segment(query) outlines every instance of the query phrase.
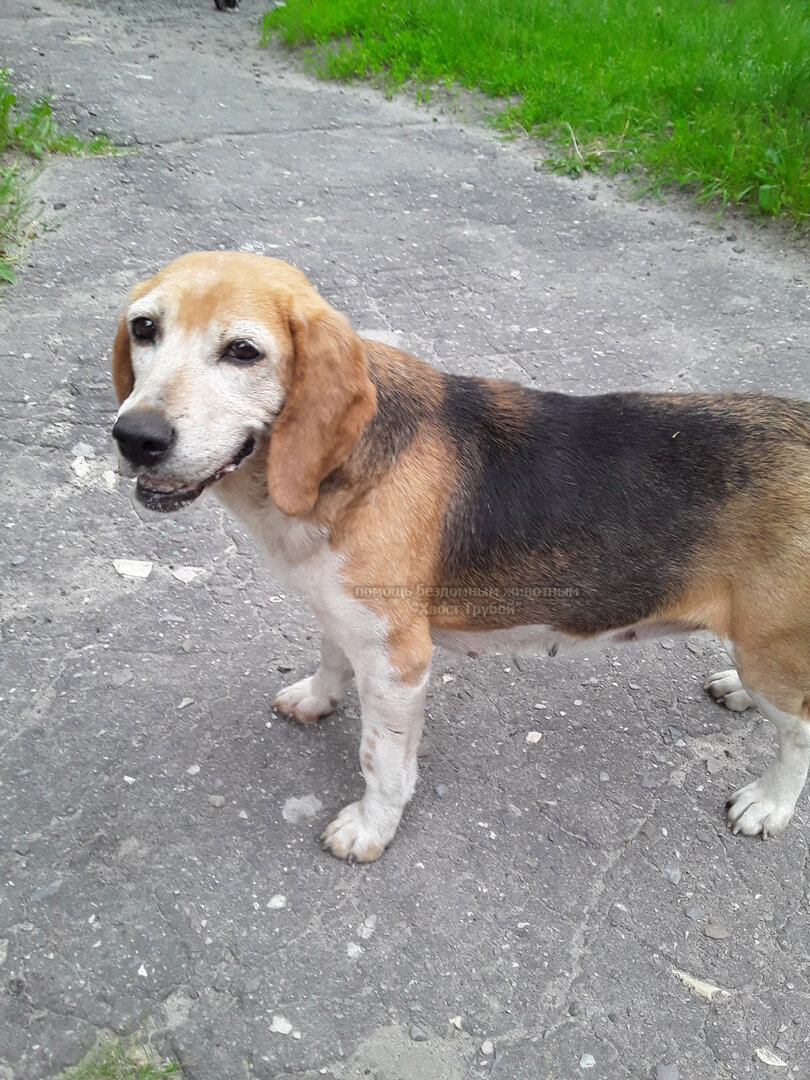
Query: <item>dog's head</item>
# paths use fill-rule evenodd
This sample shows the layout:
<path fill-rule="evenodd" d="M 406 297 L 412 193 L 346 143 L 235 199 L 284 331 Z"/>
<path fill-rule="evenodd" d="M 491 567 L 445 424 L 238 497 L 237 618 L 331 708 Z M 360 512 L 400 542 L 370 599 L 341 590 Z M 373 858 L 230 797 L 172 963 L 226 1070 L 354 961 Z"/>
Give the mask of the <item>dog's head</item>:
<path fill-rule="evenodd" d="M 363 345 L 344 318 L 324 302 L 302 274 L 281 261 L 247 253 L 202 252 L 185 255 L 134 288 L 119 324 L 113 350 L 113 379 L 120 406 L 113 433 L 131 475 L 137 477 L 136 494 L 151 509 L 172 511 L 196 499 L 204 489 L 233 471 L 269 437 L 267 480 L 269 496 L 286 515 L 303 515 L 314 507 L 321 481 L 346 459 L 376 409 L 375 391 L 369 377 Z"/>

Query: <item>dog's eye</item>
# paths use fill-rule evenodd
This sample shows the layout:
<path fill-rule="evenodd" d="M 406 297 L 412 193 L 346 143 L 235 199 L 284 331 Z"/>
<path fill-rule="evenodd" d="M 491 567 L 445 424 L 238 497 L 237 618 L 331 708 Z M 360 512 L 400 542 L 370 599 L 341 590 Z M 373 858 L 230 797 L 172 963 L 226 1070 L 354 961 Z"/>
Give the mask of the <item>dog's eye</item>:
<path fill-rule="evenodd" d="M 157 330 L 157 324 L 151 319 L 147 317 L 137 317 L 132 321 L 131 328 L 132 334 L 134 338 L 140 341 L 149 341 L 154 340 Z"/>
<path fill-rule="evenodd" d="M 230 343 L 223 354 L 224 359 L 231 360 L 243 363 L 250 363 L 258 359 L 260 356 L 259 350 L 248 341 L 239 339 Z"/>

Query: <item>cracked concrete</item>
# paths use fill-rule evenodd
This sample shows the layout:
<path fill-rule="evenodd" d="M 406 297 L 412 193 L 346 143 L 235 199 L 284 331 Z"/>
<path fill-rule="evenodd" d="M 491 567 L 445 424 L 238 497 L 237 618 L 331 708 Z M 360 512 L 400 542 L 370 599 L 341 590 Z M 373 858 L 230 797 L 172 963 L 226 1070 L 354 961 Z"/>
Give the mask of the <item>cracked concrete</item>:
<path fill-rule="evenodd" d="M 769 844 L 731 838 L 723 826 L 724 797 L 765 766 L 773 736 L 759 715 L 729 716 L 703 696 L 704 673 L 726 665 L 718 644 L 703 638 L 554 663 L 437 656 L 420 784 L 396 842 L 378 865 L 348 868 L 320 852 L 315 838 L 329 814 L 357 792 L 357 698 L 313 731 L 288 725 L 268 709 L 273 691 L 314 667 L 317 639 L 314 619 L 272 581 L 249 539 L 208 499 L 175 518 L 154 518 L 132 503 L 124 483 L 111 476 L 109 351 L 117 313 L 130 283 L 187 248 L 241 247 L 289 258 L 365 333 L 392 341 L 452 370 L 502 374 L 557 390 L 762 388 L 807 397 L 807 264 L 797 245 L 742 221 L 720 222 L 685 202 L 632 202 L 603 177 L 575 182 L 534 170 L 534 148 L 368 89 L 316 83 L 281 52 L 257 48 L 255 0 L 228 18 L 200 0 L 91 2 L 4 0 L 2 55 L 23 91 L 54 94 L 59 117 L 138 148 L 126 156 L 50 162 L 34 189 L 55 229 L 34 244 L 20 284 L 4 291 L 0 319 L 3 365 L 3 721 L 0 796 L 0 1075 L 38 1080 L 79 1059 L 102 1028 L 127 1033 L 146 1023 L 191 1080 L 503 1078 L 573 1080 L 591 1053 L 593 1078 L 647 1078 L 674 1062 L 684 1080 L 740 1080 L 768 1075 L 755 1050 L 773 1048 L 798 1078 L 810 1071 L 807 796 L 786 836 Z M 284 803 L 314 794 L 325 807 L 314 819 L 285 820 Z M 152 560 L 150 578 L 133 582 L 114 573 L 113 558 Z M 687 989 L 673 968 L 729 990 L 711 1003 Z M 714 941 L 703 933 L 709 921 L 724 923 L 730 936 Z M 179 565 L 202 568 L 189 584 L 169 573 Z M 273 1016 L 286 1019 L 301 1038 L 273 1031 Z M 677 886 L 662 871 L 680 868 Z"/>

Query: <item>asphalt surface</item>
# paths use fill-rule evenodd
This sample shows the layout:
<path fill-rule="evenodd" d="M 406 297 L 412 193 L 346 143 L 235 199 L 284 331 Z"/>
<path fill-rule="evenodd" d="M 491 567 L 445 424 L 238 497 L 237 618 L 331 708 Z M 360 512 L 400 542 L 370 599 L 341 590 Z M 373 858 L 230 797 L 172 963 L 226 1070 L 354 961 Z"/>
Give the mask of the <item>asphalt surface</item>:
<path fill-rule="evenodd" d="M 312 731 L 272 714 L 270 696 L 316 664 L 315 619 L 274 584 L 250 540 L 209 496 L 176 518 L 156 518 L 136 506 L 114 470 L 109 352 L 117 315 L 130 284 L 190 248 L 248 248 L 298 264 L 361 332 L 401 345 L 450 370 L 505 375 L 556 390 L 759 388 L 808 397 L 806 255 L 779 231 L 714 217 L 684 201 L 634 201 L 605 178 L 573 181 L 534 169 L 538 147 L 506 141 L 455 113 L 313 80 L 280 51 L 258 49 L 256 2 L 224 15 L 205 0 L 123 3 L 2 0 L 0 55 L 25 93 L 52 94 L 61 119 L 138 148 L 123 156 L 51 161 L 34 190 L 52 229 L 33 244 L 19 284 L 1 292 L 3 672 L 0 772 L 0 1079 L 39 1080 L 80 1059 L 100 1031 L 143 1032 L 192 1079 L 573 1080 L 577 1077 L 724 1080 L 810 1074 L 810 950 L 807 794 L 785 836 L 767 844 L 727 834 L 722 808 L 727 794 L 762 771 L 774 749 L 773 733 L 755 712 L 732 717 L 703 695 L 703 676 L 726 663 L 718 643 L 698 636 L 623 652 L 549 663 L 437 655 L 419 790 L 390 849 L 377 865 L 348 867 L 320 850 L 315 838 L 336 809 L 359 793 L 356 698 Z M 148 579 L 121 577 L 115 559 L 151 561 Z"/>

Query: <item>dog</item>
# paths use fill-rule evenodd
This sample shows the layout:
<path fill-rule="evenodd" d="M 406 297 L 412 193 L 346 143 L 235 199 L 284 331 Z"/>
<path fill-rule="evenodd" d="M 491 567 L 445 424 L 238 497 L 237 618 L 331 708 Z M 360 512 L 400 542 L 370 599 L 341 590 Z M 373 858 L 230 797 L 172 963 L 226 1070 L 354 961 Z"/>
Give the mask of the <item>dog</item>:
<path fill-rule="evenodd" d="M 710 676 L 705 689 L 734 712 L 755 705 L 778 729 L 779 751 L 764 775 L 730 796 L 727 819 L 734 833 L 774 837 L 786 827 L 805 783 L 810 757 L 810 404 L 756 394 L 613 394 L 585 397 L 539 392 L 508 381 L 444 374 L 411 355 L 358 336 L 300 272 L 280 260 L 239 252 L 199 252 L 182 256 L 132 291 L 114 340 L 112 374 L 120 408 L 112 432 L 140 503 L 156 511 L 177 511 L 210 488 L 263 546 L 279 580 L 306 597 L 324 630 L 318 671 L 277 693 L 275 708 L 306 725 L 334 711 L 354 676 L 363 712 L 360 759 L 366 790 L 327 826 L 321 838 L 325 848 L 348 861 L 375 861 L 391 841 L 415 787 L 428 677 L 435 644 L 476 655 L 500 651 L 554 655 L 589 645 L 611 645 L 706 629 L 728 642 L 736 667 Z"/>

